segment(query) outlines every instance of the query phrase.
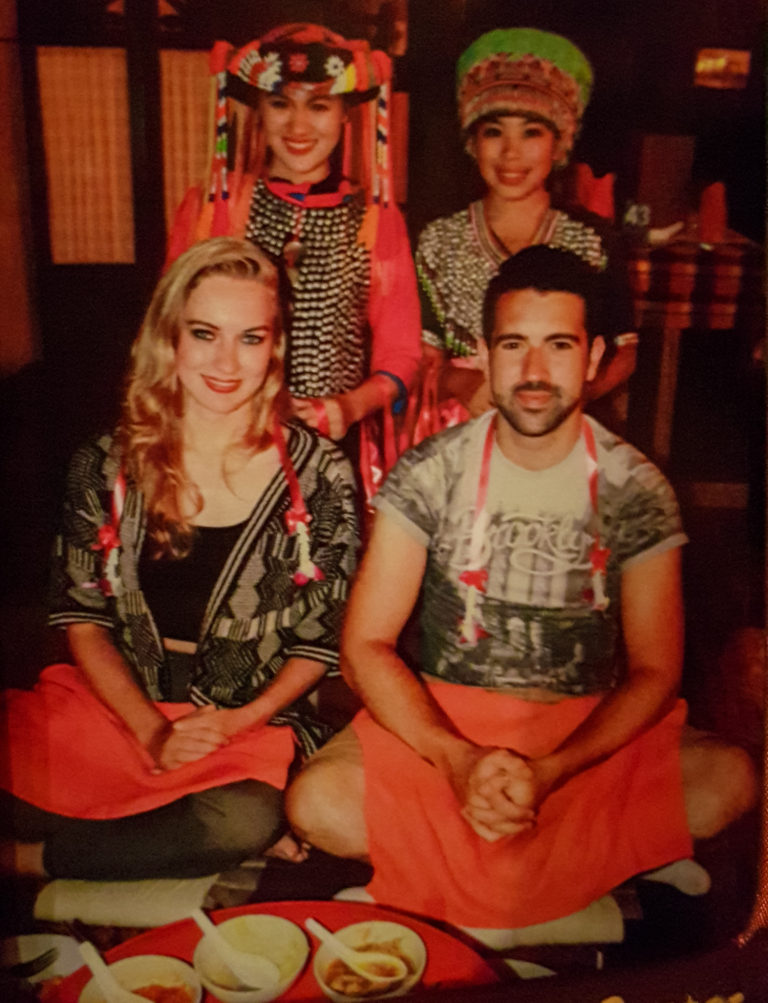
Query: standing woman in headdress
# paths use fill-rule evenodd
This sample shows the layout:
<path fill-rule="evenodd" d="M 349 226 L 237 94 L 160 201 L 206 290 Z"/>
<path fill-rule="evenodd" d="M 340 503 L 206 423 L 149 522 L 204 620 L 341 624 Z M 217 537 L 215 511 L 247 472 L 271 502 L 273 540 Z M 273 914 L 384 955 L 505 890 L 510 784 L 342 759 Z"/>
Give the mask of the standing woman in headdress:
<path fill-rule="evenodd" d="M 479 366 L 475 343 L 482 332 L 482 304 L 486 287 L 505 259 L 531 244 L 545 244 L 574 252 L 601 271 L 609 271 L 610 308 L 602 333 L 613 350 L 608 367 L 599 373 L 591 396 L 601 396 L 627 380 L 634 369 L 637 338 L 626 276 L 621 273 L 603 219 L 582 214 L 579 219 L 553 206 L 550 189 L 553 172 L 567 164 L 592 87 L 592 70 L 584 54 L 565 37 L 533 29 L 498 29 L 482 35 L 460 56 L 457 66 L 458 112 L 466 149 L 475 162 L 486 188 L 484 196 L 460 212 L 429 223 L 419 237 L 416 261 L 421 296 L 425 379 L 415 438 L 486 411 L 490 405 L 486 383 Z"/>
<path fill-rule="evenodd" d="M 390 59 L 363 41 L 350 41 L 316 24 L 283 25 L 236 51 L 220 43 L 212 55 L 219 83 L 216 147 L 206 203 L 192 205 L 197 237 L 209 232 L 243 234 L 285 264 L 292 284 L 292 302 L 285 377 L 295 415 L 324 434 L 343 443 L 357 461 L 358 444 L 347 434 L 368 416 L 402 406 L 420 359 L 420 314 L 413 263 L 405 227 L 394 200 L 389 143 Z M 381 456 L 360 455 L 361 471 L 369 495 L 381 473 Z M 183 246 L 190 234 L 188 209 L 174 235 Z M 365 450 L 381 445 L 369 423 L 363 437 Z M 391 422 L 386 421 L 389 460 L 394 460 Z"/>

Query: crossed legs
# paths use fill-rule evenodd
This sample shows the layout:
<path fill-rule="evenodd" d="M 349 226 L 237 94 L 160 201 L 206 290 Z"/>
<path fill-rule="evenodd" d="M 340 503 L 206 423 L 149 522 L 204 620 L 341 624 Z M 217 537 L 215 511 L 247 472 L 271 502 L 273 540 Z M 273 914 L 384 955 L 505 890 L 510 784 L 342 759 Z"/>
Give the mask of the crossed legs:
<path fill-rule="evenodd" d="M 326 852 L 340 857 L 362 860 L 368 860 L 368 844 L 364 808 L 364 776 L 362 750 L 352 726 L 347 726 L 325 745 L 308 761 L 286 792 L 285 810 L 292 829 L 300 839 Z"/>
<path fill-rule="evenodd" d="M 757 804 L 759 789 L 757 770 L 751 756 L 743 749 L 727 742 L 713 734 L 687 726 L 683 731 L 680 753 L 684 799 L 689 829 L 694 839 L 707 839 L 722 831 Z"/>
<path fill-rule="evenodd" d="M 106 820 L 70 818 L 46 812 L 2 792 L 0 798 L 5 820 L 2 831 L 6 855 L 13 855 L 6 868 L 21 873 L 46 874 L 50 876 L 96 880 L 130 880 L 161 877 L 181 878 L 202 876 L 237 866 L 242 860 L 259 854 L 272 845 L 285 829 L 280 790 L 257 780 L 245 780 L 188 795 L 161 807 L 135 815 Z"/>
<path fill-rule="evenodd" d="M 362 751 L 354 730 L 348 725 L 309 760 L 286 793 L 286 812 L 293 831 L 303 840 L 327 852 L 341 857 L 368 860 L 368 844 L 364 810 L 365 788 Z M 680 751 L 684 800 L 689 829 L 694 839 L 704 839 L 714 836 L 755 806 L 758 796 L 758 783 L 755 765 L 747 752 L 711 734 L 687 727 L 684 732 Z"/>

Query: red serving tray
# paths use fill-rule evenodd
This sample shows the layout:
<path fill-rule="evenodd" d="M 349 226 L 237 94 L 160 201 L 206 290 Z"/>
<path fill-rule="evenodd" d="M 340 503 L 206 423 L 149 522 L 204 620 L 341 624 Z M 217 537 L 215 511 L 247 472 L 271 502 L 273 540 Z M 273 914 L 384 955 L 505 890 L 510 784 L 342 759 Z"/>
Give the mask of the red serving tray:
<path fill-rule="evenodd" d="M 400 922 L 417 932 L 426 945 L 427 962 L 424 974 L 418 989 L 430 989 L 438 996 L 440 991 L 496 983 L 500 980 L 493 968 L 472 948 L 459 939 L 425 922 L 388 908 L 360 903 L 329 901 L 289 901 L 272 903 L 261 903 L 218 911 L 212 914 L 216 922 L 247 913 L 264 913 L 289 919 L 301 926 L 307 917 L 313 916 L 333 931 L 354 923 L 380 919 Z M 139 954 L 160 954 L 172 956 L 191 963 L 195 946 L 202 935 L 195 923 L 189 918 L 172 924 L 152 929 L 129 940 L 107 952 L 106 959 L 111 962 Z M 297 981 L 279 999 L 289 1001 L 311 1001 L 326 1000 L 312 972 L 312 959 L 318 946 L 316 940 L 307 933 L 312 947 L 307 963 Z M 83 967 L 64 980 L 51 995 L 54 1003 L 77 1003 L 78 996 L 91 974 Z M 203 1003 L 215 1003 L 216 997 L 204 991 Z"/>

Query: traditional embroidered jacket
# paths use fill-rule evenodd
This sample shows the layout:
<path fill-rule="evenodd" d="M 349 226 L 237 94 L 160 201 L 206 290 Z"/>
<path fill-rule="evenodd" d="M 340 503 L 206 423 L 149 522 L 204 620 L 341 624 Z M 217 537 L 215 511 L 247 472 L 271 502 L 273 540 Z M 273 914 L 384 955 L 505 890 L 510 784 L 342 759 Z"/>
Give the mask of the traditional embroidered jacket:
<path fill-rule="evenodd" d="M 422 303 L 423 341 L 446 352 L 450 356 L 470 356 L 476 354 L 476 339 L 482 336 L 482 305 L 488 283 L 509 255 L 492 233 L 485 216 L 483 203 L 480 199 L 461 212 L 435 220 L 426 227 L 419 238 L 416 260 Z M 572 252 L 600 271 L 610 268 L 610 285 L 612 296 L 610 311 L 606 316 L 606 330 L 593 332 L 609 337 L 634 329 L 627 279 L 616 260 L 618 250 L 614 247 L 608 248 L 607 236 L 596 219 L 587 223 L 573 218 L 564 212 L 551 209 L 544 220 L 536 242 Z"/>

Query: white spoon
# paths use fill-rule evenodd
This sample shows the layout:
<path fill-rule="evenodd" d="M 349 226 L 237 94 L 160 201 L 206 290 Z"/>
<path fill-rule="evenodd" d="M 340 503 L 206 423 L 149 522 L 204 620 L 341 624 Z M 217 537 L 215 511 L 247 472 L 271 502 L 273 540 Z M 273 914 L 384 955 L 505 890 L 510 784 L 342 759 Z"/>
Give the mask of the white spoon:
<path fill-rule="evenodd" d="M 78 945 L 81 956 L 105 996 L 107 1003 L 146 1003 L 146 998 L 133 993 L 121 986 L 92 943 L 85 940 Z"/>
<path fill-rule="evenodd" d="M 210 937 L 219 956 L 243 984 L 250 988 L 270 989 L 276 985 L 280 978 L 280 971 L 276 964 L 269 959 L 260 955 L 242 951 L 230 944 L 205 913 L 199 908 L 192 911 L 191 916 L 204 934 Z"/>
<path fill-rule="evenodd" d="M 355 949 L 346 944 L 313 918 L 306 918 L 305 927 L 312 933 L 352 970 L 371 982 L 386 983 L 401 981 L 408 976 L 409 970 L 402 959 L 393 955 L 378 951 L 363 951 Z M 380 974 L 373 970 L 374 966 L 380 966 L 389 970 L 388 974 Z"/>

